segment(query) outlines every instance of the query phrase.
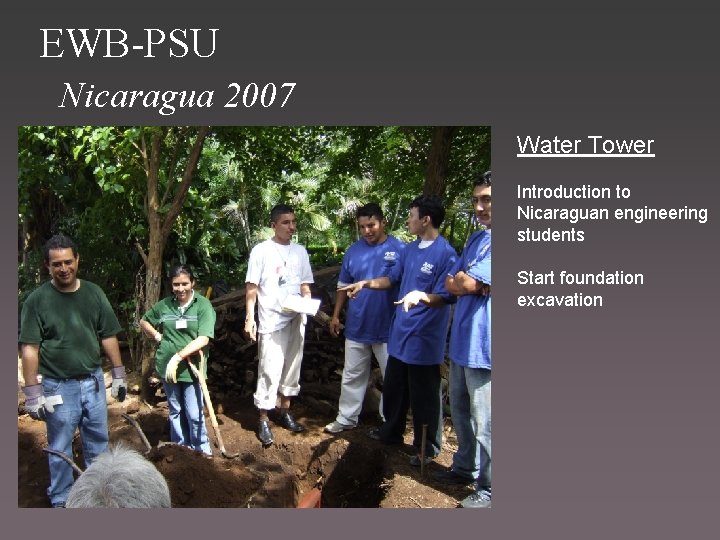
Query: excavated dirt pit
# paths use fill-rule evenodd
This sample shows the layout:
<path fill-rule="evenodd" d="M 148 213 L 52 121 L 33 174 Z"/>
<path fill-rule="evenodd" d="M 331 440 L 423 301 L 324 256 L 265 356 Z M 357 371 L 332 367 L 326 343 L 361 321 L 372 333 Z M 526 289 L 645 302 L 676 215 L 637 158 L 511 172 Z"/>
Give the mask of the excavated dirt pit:
<path fill-rule="evenodd" d="M 111 443 L 120 441 L 142 453 L 146 450 L 138 433 L 120 414 L 127 412 L 138 421 L 152 448 L 147 456 L 168 480 L 173 507 L 212 508 L 290 508 L 310 499 L 315 488 L 320 489 L 320 506 L 327 508 L 419 507 L 424 508 L 455 507 L 458 501 L 471 492 L 469 487 L 436 485 L 430 474 L 448 465 L 452 456 L 454 439 L 448 426 L 444 452 L 426 468 L 425 475 L 407 462 L 413 453 L 411 445 L 386 446 L 367 438 L 366 431 L 377 424 L 375 418 L 360 417 L 363 424 L 357 429 L 332 435 L 323 432 L 324 425 L 333 419 L 326 411 L 320 412 L 300 397 L 293 406 L 294 415 L 308 430 L 296 435 L 272 423 L 275 444 L 263 449 L 253 432 L 258 418 L 249 398 L 233 405 L 220 404 L 217 417 L 227 453 L 240 454 L 232 459 L 224 458 L 217 447 L 215 432 L 206 417 L 214 454 L 210 460 L 186 448 L 168 444 L 169 432 L 166 407 L 162 404 L 151 409 L 135 401 L 109 405 L 109 424 Z M 44 424 L 25 415 L 18 415 L 18 507 L 49 507 L 46 492 L 49 477 L 46 454 L 41 449 L 47 445 Z M 80 440 L 76 436 L 73 459 L 83 468 Z M 409 422 L 405 442 L 413 440 Z"/>
<path fill-rule="evenodd" d="M 316 487 L 321 488 L 321 507 L 378 507 L 383 497 L 382 483 L 384 454 L 381 448 L 364 448 L 345 439 L 325 435 L 315 442 L 311 426 L 308 433 L 296 435 L 274 426 L 275 444 L 263 450 L 253 433 L 241 425 L 253 422 L 249 417 L 233 423 L 223 414 L 220 428 L 227 452 L 240 455 L 231 459 L 224 458 L 216 447 L 212 460 L 186 448 L 161 442 L 169 439 L 166 408 L 160 407 L 151 411 L 132 415 L 138 422 L 152 447 L 146 455 L 167 479 L 174 507 L 214 508 L 231 507 L 296 507 L 302 497 Z M 43 424 L 22 416 L 19 420 L 19 506 L 48 506 L 44 491 L 48 479 L 46 455 L 41 450 L 46 444 Z M 111 442 L 121 441 L 144 454 L 145 448 L 137 431 L 112 409 L 110 415 Z M 80 442 L 77 437 L 74 446 L 74 460 L 83 468 Z M 215 442 L 214 431 L 208 422 L 211 441 Z"/>

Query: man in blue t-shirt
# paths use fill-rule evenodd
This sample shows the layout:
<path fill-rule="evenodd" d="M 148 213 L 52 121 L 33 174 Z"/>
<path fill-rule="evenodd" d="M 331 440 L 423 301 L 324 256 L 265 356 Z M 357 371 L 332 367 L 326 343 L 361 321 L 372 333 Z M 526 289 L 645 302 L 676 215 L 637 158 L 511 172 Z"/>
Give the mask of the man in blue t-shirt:
<path fill-rule="evenodd" d="M 450 376 L 450 400 L 453 425 L 458 441 L 458 450 L 454 453 L 452 466 L 448 470 L 437 473 L 436 479 L 450 483 L 467 484 L 477 480 L 476 491 L 460 502 L 463 508 L 491 508 L 491 294 L 491 179 L 489 171 L 475 182 L 472 198 L 476 218 L 484 228 L 471 236 L 461 256 L 446 278 L 445 285 L 448 291 L 458 297 L 451 330 L 449 354 L 451 359 Z"/>
<path fill-rule="evenodd" d="M 412 408 L 414 436 L 413 443 L 418 453 L 409 460 L 413 466 L 420 466 L 423 454 L 426 464 L 440 453 L 442 445 L 442 422 L 440 365 L 443 363 L 451 304 L 456 298 L 447 292 L 444 285 L 445 278 L 457 259 L 455 251 L 439 232 L 439 228 L 446 214 L 441 200 L 435 196 L 422 195 L 411 201 L 407 227 L 418 238 L 406 246 L 400 258 L 400 263 L 394 267 L 388 276 L 358 282 L 345 288 L 350 298 L 355 298 L 363 287 L 382 289 L 400 283 L 398 306 L 392 320 L 388 344 L 388 358 L 383 389 L 383 411 L 386 422 L 379 428 L 368 433 L 370 437 L 388 444 L 403 443 L 407 411 Z M 428 437 L 423 441 L 423 426 Z"/>
<path fill-rule="evenodd" d="M 356 427 L 370 376 L 372 356 L 374 352 L 384 378 L 388 354 L 387 345 L 391 317 L 395 307 L 393 303 L 397 298 L 397 288 L 362 291 L 348 306 L 345 325 L 345 357 L 337 419 L 324 427 L 327 433 L 336 433 Z M 340 325 L 340 314 L 347 301 L 347 292 L 341 289 L 349 284 L 379 276 L 386 276 L 396 264 L 404 245 L 400 240 L 386 233 L 383 211 L 378 204 L 368 203 L 357 210 L 357 223 L 363 238 L 354 243 L 345 253 L 338 281 L 338 288 L 333 316 L 330 323 L 330 333 L 335 336 L 339 335 Z M 382 412 L 382 400 L 379 408 Z"/>

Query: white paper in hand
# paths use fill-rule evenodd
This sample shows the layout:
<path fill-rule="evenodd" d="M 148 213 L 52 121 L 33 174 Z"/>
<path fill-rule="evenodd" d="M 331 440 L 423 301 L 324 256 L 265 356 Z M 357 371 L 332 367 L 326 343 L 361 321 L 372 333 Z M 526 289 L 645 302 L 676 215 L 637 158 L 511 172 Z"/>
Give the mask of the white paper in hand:
<path fill-rule="evenodd" d="M 316 314 L 322 301 L 319 299 L 308 298 L 297 295 L 288 295 L 282 303 L 281 307 L 284 312 L 293 313 L 301 313 L 313 316 Z"/>

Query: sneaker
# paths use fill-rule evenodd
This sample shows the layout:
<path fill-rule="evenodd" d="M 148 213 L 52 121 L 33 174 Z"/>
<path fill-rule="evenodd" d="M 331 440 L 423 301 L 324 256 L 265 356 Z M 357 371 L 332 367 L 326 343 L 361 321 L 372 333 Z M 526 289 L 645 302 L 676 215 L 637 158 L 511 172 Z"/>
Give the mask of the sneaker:
<path fill-rule="evenodd" d="M 473 478 L 464 476 L 459 474 L 450 468 L 443 470 L 439 471 L 434 474 L 433 477 L 436 481 L 441 482 L 446 484 L 469 485 L 474 483 Z"/>
<path fill-rule="evenodd" d="M 414 455 L 409 461 L 410 465 L 417 467 L 421 467 L 421 459 L 419 455 Z M 433 461 L 434 457 L 435 456 L 426 456 L 424 459 L 424 464 L 426 465 Z"/>
<path fill-rule="evenodd" d="M 491 493 L 483 489 L 484 490 L 479 490 L 471 494 L 467 497 L 461 501 L 460 506 L 463 508 L 491 508 Z"/>
<path fill-rule="evenodd" d="M 52 508 L 66 508 L 66 503 L 64 502 L 57 502 L 59 503 L 54 503 L 52 504 Z"/>
<path fill-rule="evenodd" d="M 324 429 L 325 432 L 333 434 L 342 432 L 342 431 L 354 429 L 357 425 L 349 424 L 344 424 L 337 421 L 333 421 L 325 426 Z"/>

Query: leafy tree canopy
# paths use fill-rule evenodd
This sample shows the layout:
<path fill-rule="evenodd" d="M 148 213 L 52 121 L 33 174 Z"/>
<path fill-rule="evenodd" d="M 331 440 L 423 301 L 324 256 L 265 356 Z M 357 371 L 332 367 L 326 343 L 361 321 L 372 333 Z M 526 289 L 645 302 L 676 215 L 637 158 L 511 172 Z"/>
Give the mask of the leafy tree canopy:
<path fill-rule="evenodd" d="M 473 179 L 490 168 L 490 129 L 485 127 L 434 127 L 412 126 L 361 127 L 325 126 L 261 127 L 138 126 L 25 126 L 18 128 L 18 174 L 19 296 L 21 301 L 45 276 L 38 250 L 50 235 L 61 232 L 76 239 L 82 254 L 82 275 L 103 287 L 127 324 L 159 296 L 168 267 L 177 262 L 191 264 L 203 286 L 222 279 L 232 286 L 242 287 L 248 253 L 254 244 L 270 235 L 267 218 L 272 205 L 282 202 L 295 206 L 299 223 L 299 241 L 309 247 L 315 265 L 338 263 L 345 248 L 357 238 L 354 216 L 358 206 L 373 201 L 384 207 L 390 231 L 408 240 L 404 225 L 409 201 L 422 192 L 442 193 L 449 211 L 443 232 L 459 250 L 472 227 L 469 192 Z"/>

